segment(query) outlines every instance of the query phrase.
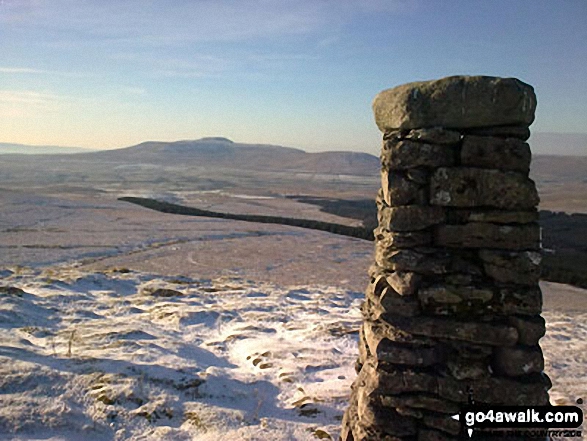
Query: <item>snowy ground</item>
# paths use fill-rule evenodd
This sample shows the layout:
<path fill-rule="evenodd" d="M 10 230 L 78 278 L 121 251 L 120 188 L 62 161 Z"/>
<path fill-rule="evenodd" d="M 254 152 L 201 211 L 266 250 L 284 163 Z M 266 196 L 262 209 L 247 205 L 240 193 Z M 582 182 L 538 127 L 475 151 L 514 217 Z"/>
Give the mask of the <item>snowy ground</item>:
<path fill-rule="evenodd" d="M 360 317 L 358 308 L 367 279 L 366 270 L 372 259 L 373 243 L 316 231 L 283 226 L 166 215 L 101 197 L 83 199 L 36 196 L 23 192 L 3 191 L 0 195 L 0 343 L 0 440 L 282 440 L 336 439 L 354 373 Z M 578 398 L 587 399 L 587 291 L 563 285 L 542 283 L 548 334 L 541 340 L 548 374 L 554 382 L 550 400 L 557 404 L 574 404 Z"/>
<path fill-rule="evenodd" d="M 72 268 L 54 268 L 46 271 L 20 270 L 10 274 L 5 270 L 2 284 L 13 288 L 0 291 L 0 433 L 7 433 L 2 439 L 84 439 L 304 440 L 336 438 L 354 371 L 360 293 L 318 286 L 283 289 L 269 284 L 254 284 L 234 279 L 200 280 L 155 277 L 139 273 L 81 273 Z"/>
<path fill-rule="evenodd" d="M 19 269 L 3 271 L 0 308 L 0 429 L 0 440 L 50 439 L 121 440 L 299 440 L 336 439 L 354 373 L 353 366 L 357 352 L 356 331 L 360 321 L 360 293 L 326 286 L 283 287 L 231 278 L 211 280 L 156 276 L 135 272 L 82 272 L 70 265 L 43 270 Z M 587 395 L 587 335 L 586 314 L 571 315 L 560 312 L 545 312 L 549 330 L 542 343 L 547 360 L 547 371 L 555 385 L 551 394 L 553 403 L 570 404 Z"/>

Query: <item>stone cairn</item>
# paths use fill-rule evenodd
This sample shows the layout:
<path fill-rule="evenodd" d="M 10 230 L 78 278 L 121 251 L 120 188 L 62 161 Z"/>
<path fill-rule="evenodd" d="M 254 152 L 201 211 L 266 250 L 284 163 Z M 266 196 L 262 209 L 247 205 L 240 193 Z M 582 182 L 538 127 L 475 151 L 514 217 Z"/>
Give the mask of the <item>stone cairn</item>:
<path fill-rule="evenodd" d="M 360 331 L 357 378 L 352 387 L 351 402 L 343 418 L 342 440 L 459 440 L 461 424 L 451 417 L 465 404 L 511 405 L 547 405 L 550 382 L 543 372 L 544 360 L 538 341 L 545 334 L 545 322 L 541 316 L 542 296 L 538 284 L 540 273 L 540 232 L 537 209 L 539 198 L 533 181 L 528 177 L 531 154 L 527 143 L 537 101 L 532 87 L 516 79 L 479 76 L 456 76 L 433 81 L 411 83 L 381 92 L 373 103 L 376 122 L 383 134 L 381 186 L 377 199 L 379 225 L 375 231 L 376 249 L 363 309 L 364 321 Z"/>

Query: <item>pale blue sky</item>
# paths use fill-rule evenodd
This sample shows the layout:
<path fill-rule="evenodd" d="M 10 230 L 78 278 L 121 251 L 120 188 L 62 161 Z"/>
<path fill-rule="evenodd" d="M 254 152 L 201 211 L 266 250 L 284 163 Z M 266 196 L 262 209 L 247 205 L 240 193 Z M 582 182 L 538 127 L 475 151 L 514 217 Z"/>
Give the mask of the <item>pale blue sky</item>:
<path fill-rule="evenodd" d="M 195 139 L 206 136 L 224 136 L 240 142 L 281 144 L 310 150 L 356 150 L 377 153 L 380 136 L 372 119 L 371 100 L 380 90 L 411 81 L 432 79 L 455 74 L 479 74 L 516 77 L 535 86 L 539 103 L 533 131 L 587 133 L 587 0 L 413 0 L 239 0 L 0 0 L 0 142 L 62 145 L 101 148 L 123 147 L 147 140 Z"/>

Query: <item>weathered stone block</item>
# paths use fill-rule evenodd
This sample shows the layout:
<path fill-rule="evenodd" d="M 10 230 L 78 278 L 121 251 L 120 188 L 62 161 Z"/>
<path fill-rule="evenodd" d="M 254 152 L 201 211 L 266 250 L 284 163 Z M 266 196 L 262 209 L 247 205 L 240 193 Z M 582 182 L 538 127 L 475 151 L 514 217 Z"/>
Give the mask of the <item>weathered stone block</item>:
<path fill-rule="evenodd" d="M 441 318 L 421 316 L 417 320 L 398 317 L 384 316 L 389 325 L 407 333 L 434 338 L 438 338 L 452 340 L 459 340 L 478 344 L 482 344 L 494 346 L 513 346 L 518 340 L 518 333 L 516 329 L 512 327 L 504 325 L 469 321 L 467 322 Z"/>
<path fill-rule="evenodd" d="M 381 163 L 383 167 L 392 170 L 404 170 L 419 167 L 435 168 L 446 166 L 453 166 L 456 162 L 457 152 L 455 148 L 451 146 L 434 144 L 423 143 L 409 140 L 399 140 L 394 138 L 383 142 L 381 154 Z"/>
<path fill-rule="evenodd" d="M 427 337 L 418 336 L 414 335 L 392 326 L 386 322 L 381 320 L 373 321 L 369 320 L 365 320 L 363 326 L 365 340 L 369 339 L 373 341 L 378 341 L 382 339 L 385 339 L 398 344 L 405 344 L 412 347 L 417 346 L 427 347 L 435 344 L 434 340 Z"/>
<path fill-rule="evenodd" d="M 537 345 L 540 339 L 545 335 L 546 329 L 544 318 L 539 315 L 527 317 L 523 316 L 509 316 L 508 321 L 510 325 L 517 329 L 519 336 L 519 344 L 531 346 Z"/>
<path fill-rule="evenodd" d="M 422 186 L 409 179 L 398 172 L 390 172 L 386 170 L 382 170 L 381 175 L 381 180 L 383 201 L 389 206 L 399 206 L 408 205 L 412 203 L 422 203 L 426 202 L 428 196 Z"/>
<path fill-rule="evenodd" d="M 396 271 L 396 272 L 389 273 L 386 275 L 386 279 L 390 286 L 399 294 L 403 296 L 410 296 L 415 294 L 417 290 L 420 285 L 422 279 L 421 275 L 411 272 Z"/>
<path fill-rule="evenodd" d="M 394 372 L 387 372 L 375 369 L 376 368 L 367 362 L 363 368 L 365 386 L 364 387 L 366 393 L 372 393 L 386 395 L 397 395 L 405 393 L 414 393 L 421 392 L 435 394 L 438 388 L 437 383 L 437 377 L 432 374 L 417 371 L 410 369 L 398 369 Z"/>
<path fill-rule="evenodd" d="M 524 125 L 516 125 L 512 126 L 511 125 L 507 126 L 498 126 L 490 127 L 474 128 L 466 129 L 464 132 L 467 134 L 482 136 L 490 136 L 506 138 L 517 138 L 526 141 L 530 136 L 530 130 L 528 126 Z"/>
<path fill-rule="evenodd" d="M 458 405 L 450 401 L 442 399 L 432 395 L 420 394 L 414 395 L 400 395 L 398 396 L 382 395 L 378 397 L 382 405 L 389 407 L 404 407 L 427 410 L 452 415 L 458 413 L 460 409 Z"/>
<path fill-rule="evenodd" d="M 417 441 L 456 441 L 458 438 L 446 434 L 435 430 L 423 429 L 418 430 L 418 436 Z M 351 439 L 347 441 L 352 441 Z M 344 441 L 346 440 L 341 440 Z"/>
<path fill-rule="evenodd" d="M 496 281 L 502 283 L 508 283 L 526 285 L 533 285 L 537 284 L 540 278 L 541 272 L 540 268 L 541 256 L 539 252 L 532 251 L 520 252 L 510 252 L 498 250 L 480 250 L 479 255 L 484 263 L 485 273 Z"/>
<path fill-rule="evenodd" d="M 413 345 L 402 343 L 393 342 L 386 337 L 382 327 L 370 326 L 366 326 L 365 339 L 368 347 L 368 351 L 375 356 L 377 361 L 398 365 L 417 366 L 421 367 L 434 365 L 440 362 L 442 357 L 437 348 L 421 344 Z"/>
<path fill-rule="evenodd" d="M 538 224 L 507 225 L 499 225 L 488 223 L 474 222 L 462 225 L 440 225 L 435 229 L 434 244 L 441 246 L 467 248 L 494 248 L 510 250 L 536 250 L 540 248 L 540 228 Z"/>
<path fill-rule="evenodd" d="M 389 363 L 387 364 L 421 367 L 431 366 L 440 362 L 443 359 L 436 348 L 432 347 L 417 346 L 411 347 L 404 345 L 393 344 L 388 340 L 383 339 L 377 346 L 376 354 L 378 362 Z"/>
<path fill-rule="evenodd" d="M 474 276 L 470 274 L 452 274 L 444 276 L 444 279 L 447 284 L 460 286 L 473 284 L 474 278 Z"/>
<path fill-rule="evenodd" d="M 408 179 L 418 184 L 422 185 L 429 184 L 429 180 L 430 174 L 428 170 L 420 168 L 410 169 L 405 172 Z"/>
<path fill-rule="evenodd" d="M 493 298 L 493 290 L 489 288 L 482 288 L 467 286 L 438 285 L 420 289 L 418 293 L 418 297 L 422 303 L 434 302 L 439 303 L 448 303 L 448 304 L 465 302 L 470 301 L 477 301 L 483 303 L 489 303 Z"/>
<path fill-rule="evenodd" d="M 394 409 L 382 406 L 378 406 L 377 402 L 371 399 L 370 395 L 363 389 L 357 391 L 357 413 L 362 425 L 376 427 L 380 430 L 390 435 L 400 437 L 414 435 L 417 433 L 416 421 L 412 418 L 401 415 Z"/>
<path fill-rule="evenodd" d="M 445 341 L 443 342 L 447 352 L 451 354 L 450 356 L 453 357 L 474 360 L 482 360 L 486 361 L 493 354 L 493 348 L 490 346 L 468 343 L 460 341 Z"/>
<path fill-rule="evenodd" d="M 379 218 L 379 225 L 386 230 L 400 232 L 406 232 L 422 230 L 434 225 L 442 223 L 445 219 L 445 213 L 443 207 L 432 206 L 408 205 L 399 207 L 380 207 L 378 216 Z"/>
<path fill-rule="evenodd" d="M 461 428 L 461 423 L 450 416 L 444 416 L 426 415 L 423 419 L 424 424 L 429 427 L 435 429 L 442 431 L 451 435 L 459 435 Z"/>
<path fill-rule="evenodd" d="M 352 390 L 349 402 L 349 407 L 345 410 L 342 421 L 341 426 L 341 430 L 340 441 L 355 441 L 354 436 L 353 438 L 352 428 L 358 424 L 357 405 L 356 390 Z"/>
<path fill-rule="evenodd" d="M 489 364 L 484 361 L 467 359 L 456 358 L 447 360 L 447 368 L 451 376 L 458 380 L 477 379 L 488 377 L 490 373 L 489 370 Z"/>
<path fill-rule="evenodd" d="M 445 254 L 437 254 L 439 255 L 421 253 L 410 249 L 403 249 L 397 250 L 393 248 L 386 247 L 384 243 L 378 242 L 376 245 L 375 259 L 377 264 L 386 271 L 400 271 L 413 272 L 421 274 L 442 274 L 449 271 L 451 263 L 450 257 Z"/>
<path fill-rule="evenodd" d="M 453 209 L 447 212 L 447 222 L 450 224 L 459 224 L 471 222 L 486 222 L 500 224 L 523 224 L 537 222 L 539 219 L 538 211 L 534 210 L 530 211 L 519 211 L 489 210 L 475 209 L 471 210 L 465 209 Z"/>
<path fill-rule="evenodd" d="M 539 202 L 538 194 L 534 182 L 521 173 L 475 168 L 460 168 L 440 168 L 431 176 L 430 191 L 430 203 L 434 205 L 457 207 L 492 207 L 510 210 L 524 210 L 534 208 Z"/>
<path fill-rule="evenodd" d="M 402 130 L 386 132 L 383 137 L 384 140 L 395 138 L 398 139 L 406 139 L 420 142 L 445 145 L 451 145 L 458 144 L 461 139 L 461 133 L 457 131 L 445 129 L 441 127 L 433 127 L 431 128 L 420 128 L 408 130 Z"/>
<path fill-rule="evenodd" d="M 534 119 L 534 113 L 536 105 L 536 98 L 532 87 L 514 78 L 501 78 L 485 76 L 453 76 L 437 80 L 408 83 L 379 93 L 372 104 L 376 123 L 382 132 L 397 129 L 406 129 L 435 127 L 454 128 L 485 127 L 501 125 L 530 125 Z"/>
<path fill-rule="evenodd" d="M 385 278 L 386 285 L 391 287 L 394 291 L 403 296 L 410 296 L 415 294 L 421 282 L 422 278 L 420 275 L 412 272 L 389 272 L 385 271 L 380 267 L 376 265 L 373 265 L 369 268 L 368 273 L 371 279 L 371 283 L 373 283 L 381 277 Z"/>
<path fill-rule="evenodd" d="M 463 166 L 495 169 L 517 171 L 527 174 L 529 171 L 531 156 L 530 148 L 528 144 L 516 138 L 502 138 L 483 136 L 476 136 L 468 135 L 463 138 L 463 143 L 461 149 L 461 163 Z"/>
<path fill-rule="evenodd" d="M 418 296 L 424 312 L 439 315 L 465 315 L 486 313 L 494 295 L 492 289 L 467 286 L 438 285 L 418 290 Z"/>
<path fill-rule="evenodd" d="M 359 345 L 358 343 L 359 351 L 359 362 L 362 366 L 372 355 L 366 341 L 364 331 L 364 326 L 361 326 L 360 330 L 359 331 Z"/>
<path fill-rule="evenodd" d="M 408 317 L 416 316 L 420 314 L 420 306 L 417 300 L 413 297 L 402 296 L 396 293 L 392 288 L 388 286 L 378 289 L 376 284 L 370 284 L 366 292 L 366 296 L 373 304 L 376 310 L 371 312 L 378 314 L 385 314 L 398 315 Z M 378 281 L 380 286 L 382 282 L 386 283 L 384 278 L 379 278 Z"/>
<path fill-rule="evenodd" d="M 402 249 L 428 245 L 432 243 L 432 231 L 426 230 L 426 231 L 402 232 L 391 232 L 381 228 L 374 229 L 374 234 L 376 241 L 381 242 L 383 246 L 387 248 Z"/>
<path fill-rule="evenodd" d="M 437 378 L 438 393 L 441 397 L 455 402 L 468 403 L 470 396 L 479 404 L 523 406 L 533 406 L 546 405 L 549 403 L 547 390 L 551 387 L 545 377 L 541 377 L 532 382 L 524 381 L 525 382 L 518 381 L 512 378 L 500 377 L 490 377 L 477 380 L 472 380 L 460 381 L 447 376 Z"/>
<path fill-rule="evenodd" d="M 403 441 L 402 438 L 390 435 L 384 432 L 376 426 L 365 426 L 359 422 L 356 426 L 353 427 L 353 441 L 371 441 L 375 440 L 382 441 Z"/>
<path fill-rule="evenodd" d="M 542 352 L 538 346 L 528 348 L 517 346 L 506 348 L 504 347 L 495 349 L 492 364 L 494 371 L 500 374 L 510 376 L 520 376 L 529 374 L 542 372 L 544 368 L 544 361 Z"/>
<path fill-rule="evenodd" d="M 498 296 L 498 300 L 495 304 L 496 310 L 507 315 L 513 315 L 517 314 L 534 316 L 540 314 L 542 310 L 542 294 L 539 286 L 531 287 L 526 287 L 521 286 L 514 288 L 500 288 Z"/>

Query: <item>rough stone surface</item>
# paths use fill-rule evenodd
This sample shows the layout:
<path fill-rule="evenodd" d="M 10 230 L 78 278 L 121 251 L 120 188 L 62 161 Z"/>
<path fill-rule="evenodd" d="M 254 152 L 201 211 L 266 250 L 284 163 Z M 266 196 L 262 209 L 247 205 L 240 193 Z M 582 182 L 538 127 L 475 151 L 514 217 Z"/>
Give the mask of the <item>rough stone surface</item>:
<path fill-rule="evenodd" d="M 514 211 L 492 210 L 482 210 L 478 209 L 474 210 L 466 209 L 452 209 L 447 214 L 447 221 L 451 224 L 459 224 L 471 222 L 485 222 L 501 224 L 521 224 L 538 222 L 539 218 L 538 211 Z"/>
<path fill-rule="evenodd" d="M 538 285 L 531 287 L 504 288 L 500 289 L 497 305 L 500 313 L 508 315 L 515 315 L 517 314 L 534 316 L 541 313 L 542 309 L 542 294 Z"/>
<path fill-rule="evenodd" d="M 388 283 L 397 293 L 401 295 L 406 296 L 414 295 L 418 288 L 421 282 L 422 277 L 416 273 L 410 272 L 399 271 L 395 271 L 386 275 L 386 279 Z"/>
<path fill-rule="evenodd" d="M 455 341 L 444 341 L 446 351 L 450 353 L 452 357 L 461 358 L 471 360 L 486 360 L 493 354 L 493 348 L 489 346 Z"/>
<path fill-rule="evenodd" d="M 459 434 L 461 430 L 461 426 L 460 422 L 453 419 L 449 416 L 438 416 L 428 415 L 423 418 L 423 423 L 427 426 L 455 436 Z"/>
<path fill-rule="evenodd" d="M 371 283 L 374 283 L 378 280 L 384 279 L 385 283 L 385 286 L 389 286 L 400 295 L 405 296 L 410 296 L 415 294 L 420 284 L 422 277 L 416 273 L 399 271 L 389 272 L 384 271 L 382 268 L 376 265 L 373 265 L 369 268 L 368 273 L 371 278 Z"/>
<path fill-rule="evenodd" d="M 459 412 L 459 406 L 451 401 L 444 400 L 432 395 L 418 394 L 414 395 L 405 395 L 395 396 L 383 395 L 378 398 L 384 406 L 391 407 L 406 407 L 418 409 L 422 409 L 452 415 Z"/>
<path fill-rule="evenodd" d="M 517 138 L 526 141 L 530 136 L 530 130 L 528 126 L 523 125 L 519 126 L 501 126 L 487 127 L 467 129 L 464 132 L 467 134 L 482 136 L 487 136 L 509 138 Z"/>
<path fill-rule="evenodd" d="M 476 403 L 481 404 L 518 406 L 535 406 L 548 404 L 548 396 L 547 391 L 550 387 L 549 383 L 547 379 L 540 378 L 530 382 L 522 382 L 514 378 L 498 377 L 493 376 L 477 380 L 472 380 L 465 382 L 460 381 L 450 377 L 441 377 L 437 378 L 438 393 L 441 397 L 455 402 L 468 403 L 471 394 Z"/>
<path fill-rule="evenodd" d="M 378 340 L 385 339 L 395 343 L 403 343 L 411 347 L 418 346 L 430 346 L 435 344 L 435 340 L 428 338 L 414 335 L 392 326 L 387 322 L 380 320 L 377 321 L 365 320 L 362 327 L 364 332 L 365 339 L 369 338 L 374 341 Z"/>
<path fill-rule="evenodd" d="M 429 302 L 444 303 L 478 302 L 487 303 L 493 299 L 493 290 L 486 288 L 479 288 L 467 286 L 438 285 L 419 290 L 418 295 L 419 299 L 425 304 Z"/>
<path fill-rule="evenodd" d="M 518 347 L 508 348 L 503 347 L 495 349 L 492 367 L 497 373 L 509 376 L 520 376 L 532 373 L 539 373 L 543 371 L 544 367 L 544 361 L 542 353 L 539 347 Z"/>
<path fill-rule="evenodd" d="M 392 170 L 404 170 L 417 167 L 437 167 L 454 165 L 456 161 L 456 150 L 450 146 L 424 143 L 408 140 L 403 140 L 391 139 L 384 142 L 381 153 L 381 162 L 383 167 Z"/>
<path fill-rule="evenodd" d="M 430 393 L 435 393 L 438 389 L 438 382 L 436 376 L 432 374 L 420 372 L 410 369 L 399 368 L 394 372 L 387 372 L 378 370 L 373 366 L 368 363 L 363 368 L 362 373 L 364 373 L 365 390 L 379 394 L 388 395 L 397 395 L 405 393 L 415 393 L 419 392 Z"/>
<path fill-rule="evenodd" d="M 422 308 L 426 313 L 438 315 L 462 315 L 481 314 L 489 312 L 491 307 L 490 303 L 493 299 L 494 294 L 492 290 L 487 288 L 478 288 L 470 286 L 459 286 L 441 285 L 419 290 L 418 295 Z"/>
<path fill-rule="evenodd" d="M 440 274 L 447 273 L 450 269 L 451 262 L 449 257 L 445 255 L 434 255 L 426 254 L 410 249 L 396 249 L 387 247 L 379 241 L 376 245 L 375 259 L 377 264 L 385 270 L 392 271 L 396 271 L 413 272 L 421 274 Z"/>
<path fill-rule="evenodd" d="M 431 184 L 430 203 L 434 205 L 457 207 L 491 207 L 509 210 L 524 210 L 533 208 L 539 203 L 538 193 L 533 182 L 521 173 L 474 168 L 460 168 L 438 168 L 431 178 Z"/>
<path fill-rule="evenodd" d="M 398 207 L 381 207 L 378 216 L 380 226 L 386 230 L 400 232 L 406 232 L 422 230 L 437 224 L 443 222 L 445 218 L 444 210 L 442 207 L 411 205 Z"/>
<path fill-rule="evenodd" d="M 425 347 L 419 346 L 413 347 L 409 347 L 405 345 L 397 345 L 393 344 L 388 340 L 381 340 L 374 351 L 371 347 L 372 352 L 376 355 L 379 362 L 390 363 L 396 365 L 417 366 L 421 367 L 432 366 L 440 362 L 442 358 L 437 349 L 433 347 Z"/>
<path fill-rule="evenodd" d="M 431 128 L 414 129 L 407 131 L 403 131 L 395 132 L 395 136 L 399 139 L 407 139 L 422 142 L 443 145 L 453 145 L 458 144 L 461 140 L 461 133 L 457 131 L 445 129 L 441 127 L 435 127 Z"/>
<path fill-rule="evenodd" d="M 517 329 L 519 336 L 519 343 L 523 345 L 533 346 L 538 344 L 539 340 L 544 336 L 546 331 L 545 320 L 540 315 L 527 317 L 521 316 L 512 316 L 508 317 L 508 321 L 511 326 Z"/>
<path fill-rule="evenodd" d="M 452 377 L 458 380 L 478 379 L 490 376 L 489 366 L 487 362 L 467 359 L 449 359 L 447 362 L 447 367 Z"/>
<path fill-rule="evenodd" d="M 538 344 L 546 329 L 541 315 L 542 297 L 538 283 L 540 272 L 540 229 L 538 225 L 538 195 L 534 182 L 528 178 L 530 151 L 527 140 L 536 100 L 531 87 L 513 79 L 485 77 L 453 77 L 431 82 L 409 84 L 380 93 L 374 103 L 376 120 L 383 134 L 381 185 L 376 201 L 379 225 L 375 230 L 375 262 L 369 270 L 370 280 L 361 309 L 364 320 L 359 333 L 359 357 L 356 363 L 357 378 L 353 384 L 350 406 L 343 420 L 342 440 L 437 441 L 461 439 L 461 424 L 450 417 L 467 404 L 534 406 L 548 404 L 549 379 L 542 373 L 544 361 Z"/>
<path fill-rule="evenodd" d="M 517 252 L 510 252 L 499 250 L 480 250 L 479 255 L 484 264 L 485 273 L 496 281 L 502 283 L 508 283 L 526 285 L 533 285 L 537 284 L 540 278 L 541 270 L 540 271 L 541 254 L 535 251 Z"/>
<path fill-rule="evenodd" d="M 420 306 L 416 299 L 412 297 L 401 296 L 389 287 L 385 287 L 382 291 L 378 293 L 373 289 L 368 289 L 365 296 L 376 306 L 377 310 L 372 311 L 377 314 L 389 314 L 410 317 L 419 315 L 420 311 Z"/>
<path fill-rule="evenodd" d="M 432 243 L 432 231 L 397 232 L 391 232 L 380 227 L 374 230 L 374 234 L 376 241 L 381 242 L 383 247 L 399 249 L 411 248 L 428 245 Z"/>
<path fill-rule="evenodd" d="M 402 416 L 394 409 L 376 405 L 368 394 L 363 390 L 358 392 L 357 408 L 357 412 L 362 424 L 366 426 L 371 426 L 376 427 L 386 433 L 393 436 L 407 436 L 414 435 L 418 432 L 414 418 Z"/>
<path fill-rule="evenodd" d="M 473 343 L 495 346 L 513 346 L 518 340 L 518 333 L 516 329 L 512 327 L 504 325 L 478 322 L 470 322 L 457 321 L 443 318 L 427 317 L 423 316 L 415 320 L 408 320 L 398 317 L 386 317 L 389 324 L 405 332 L 421 336 L 436 338 L 442 338 L 452 340 L 460 340 Z"/>
<path fill-rule="evenodd" d="M 421 429 L 418 433 L 417 441 L 455 441 L 459 438 L 450 436 L 438 431 L 434 430 Z"/>
<path fill-rule="evenodd" d="M 531 86 L 513 78 L 503 78 L 484 76 L 453 76 L 437 80 L 409 83 L 379 93 L 374 100 L 373 109 L 377 126 L 383 132 L 396 129 L 428 128 L 432 127 L 459 128 L 486 127 L 504 125 L 529 125 L 533 122 L 536 105 L 536 97 Z"/>
<path fill-rule="evenodd" d="M 530 148 L 528 144 L 516 138 L 503 138 L 468 135 L 464 137 L 461 150 L 461 164 L 465 166 L 517 171 L 527 174 L 529 171 L 531 156 Z"/>
<path fill-rule="evenodd" d="M 386 170 L 382 170 L 381 174 L 382 192 L 382 198 L 386 205 L 391 206 L 397 206 L 408 205 L 412 203 L 423 203 L 427 197 L 427 193 L 423 186 L 419 185 L 399 172 L 389 172 Z"/>
<path fill-rule="evenodd" d="M 477 222 L 461 225 L 441 225 L 436 228 L 435 232 L 434 243 L 439 246 L 469 248 L 494 248 L 508 250 L 537 250 L 540 246 L 540 228 L 538 224 L 513 225 L 499 225 L 488 223 Z"/>

